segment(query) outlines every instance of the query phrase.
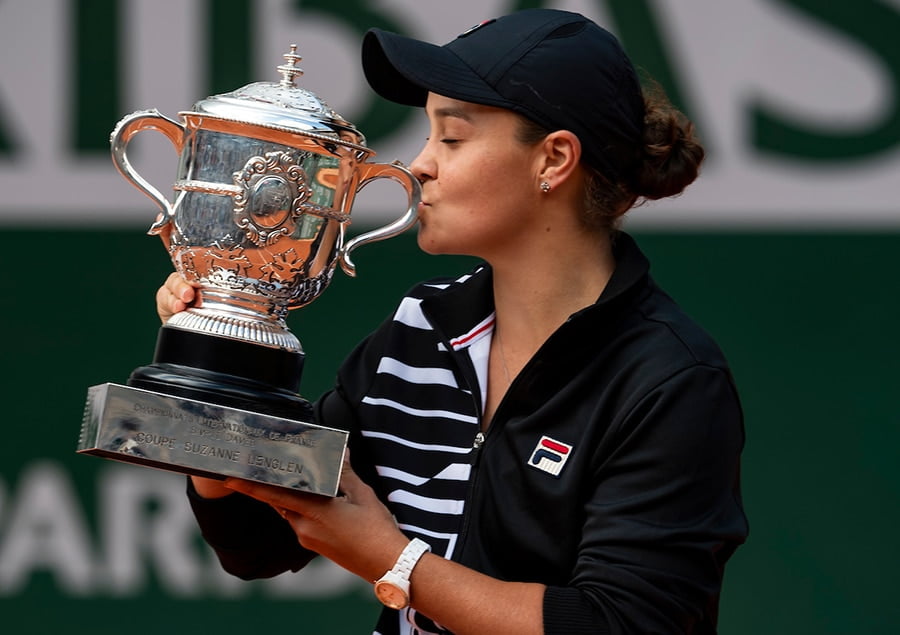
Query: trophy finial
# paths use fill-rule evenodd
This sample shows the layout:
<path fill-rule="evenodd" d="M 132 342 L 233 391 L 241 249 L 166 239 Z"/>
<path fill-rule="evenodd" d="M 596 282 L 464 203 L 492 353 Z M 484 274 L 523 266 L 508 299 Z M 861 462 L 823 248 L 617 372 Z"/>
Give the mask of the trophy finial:
<path fill-rule="evenodd" d="M 289 87 L 295 87 L 294 78 L 305 73 L 302 69 L 295 64 L 304 58 L 296 53 L 297 49 L 297 44 L 291 44 L 289 52 L 283 55 L 287 63 L 277 67 L 277 70 L 282 74 L 281 85 Z"/>

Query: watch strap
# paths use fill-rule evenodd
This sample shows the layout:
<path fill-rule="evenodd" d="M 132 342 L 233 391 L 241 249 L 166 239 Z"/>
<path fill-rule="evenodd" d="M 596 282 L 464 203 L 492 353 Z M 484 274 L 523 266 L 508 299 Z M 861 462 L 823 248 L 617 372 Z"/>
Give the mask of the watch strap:
<path fill-rule="evenodd" d="M 374 590 L 377 598 L 388 607 L 397 610 L 405 608 L 410 604 L 410 577 L 413 569 L 424 554 L 432 549 L 429 544 L 415 537 L 406 546 L 391 569 L 375 582 Z"/>
<path fill-rule="evenodd" d="M 431 550 L 430 545 L 418 538 L 413 538 L 407 545 L 401 553 L 391 570 L 391 572 L 399 576 L 408 581 L 411 575 L 413 569 L 423 555 Z"/>

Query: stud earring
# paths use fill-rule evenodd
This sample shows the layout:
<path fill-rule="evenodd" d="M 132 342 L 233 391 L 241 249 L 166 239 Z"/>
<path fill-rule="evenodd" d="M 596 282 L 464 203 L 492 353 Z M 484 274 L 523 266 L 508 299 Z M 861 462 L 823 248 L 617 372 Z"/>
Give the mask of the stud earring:
<path fill-rule="evenodd" d="M 552 189 L 552 186 L 546 181 L 542 181 L 539 186 L 542 192 L 547 193 Z"/>

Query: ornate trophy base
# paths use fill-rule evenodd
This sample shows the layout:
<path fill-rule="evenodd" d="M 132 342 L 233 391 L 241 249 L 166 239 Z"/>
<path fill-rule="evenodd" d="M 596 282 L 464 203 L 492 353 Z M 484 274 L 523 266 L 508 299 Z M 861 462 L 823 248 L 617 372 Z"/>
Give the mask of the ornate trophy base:
<path fill-rule="evenodd" d="M 215 478 L 236 477 L 331 496 L 337 495 L 342 463 L 348 436 L 347 432 L 312 424 L 312 406 L 295 392 L 302 370 L 303 354 L 172 328 L 161 328 L 153 364 L 134 370 L 126 386 L 108 383 L 89 388 L 78 452 L 177 472 Z"/>

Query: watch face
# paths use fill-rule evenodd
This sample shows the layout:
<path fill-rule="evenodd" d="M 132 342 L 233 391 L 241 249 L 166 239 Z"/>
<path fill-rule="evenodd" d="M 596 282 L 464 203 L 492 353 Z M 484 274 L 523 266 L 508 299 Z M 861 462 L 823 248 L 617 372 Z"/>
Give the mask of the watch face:
<path fill-rule="evenodd" d="M 408 595 L 399 587 L 389 582 L 383 581 L 379 581 L 375 586 L 374 590 L 377 598 L 386 606 L 393 609 L 401 609 L 408 606 L 409 600 Z"/>

